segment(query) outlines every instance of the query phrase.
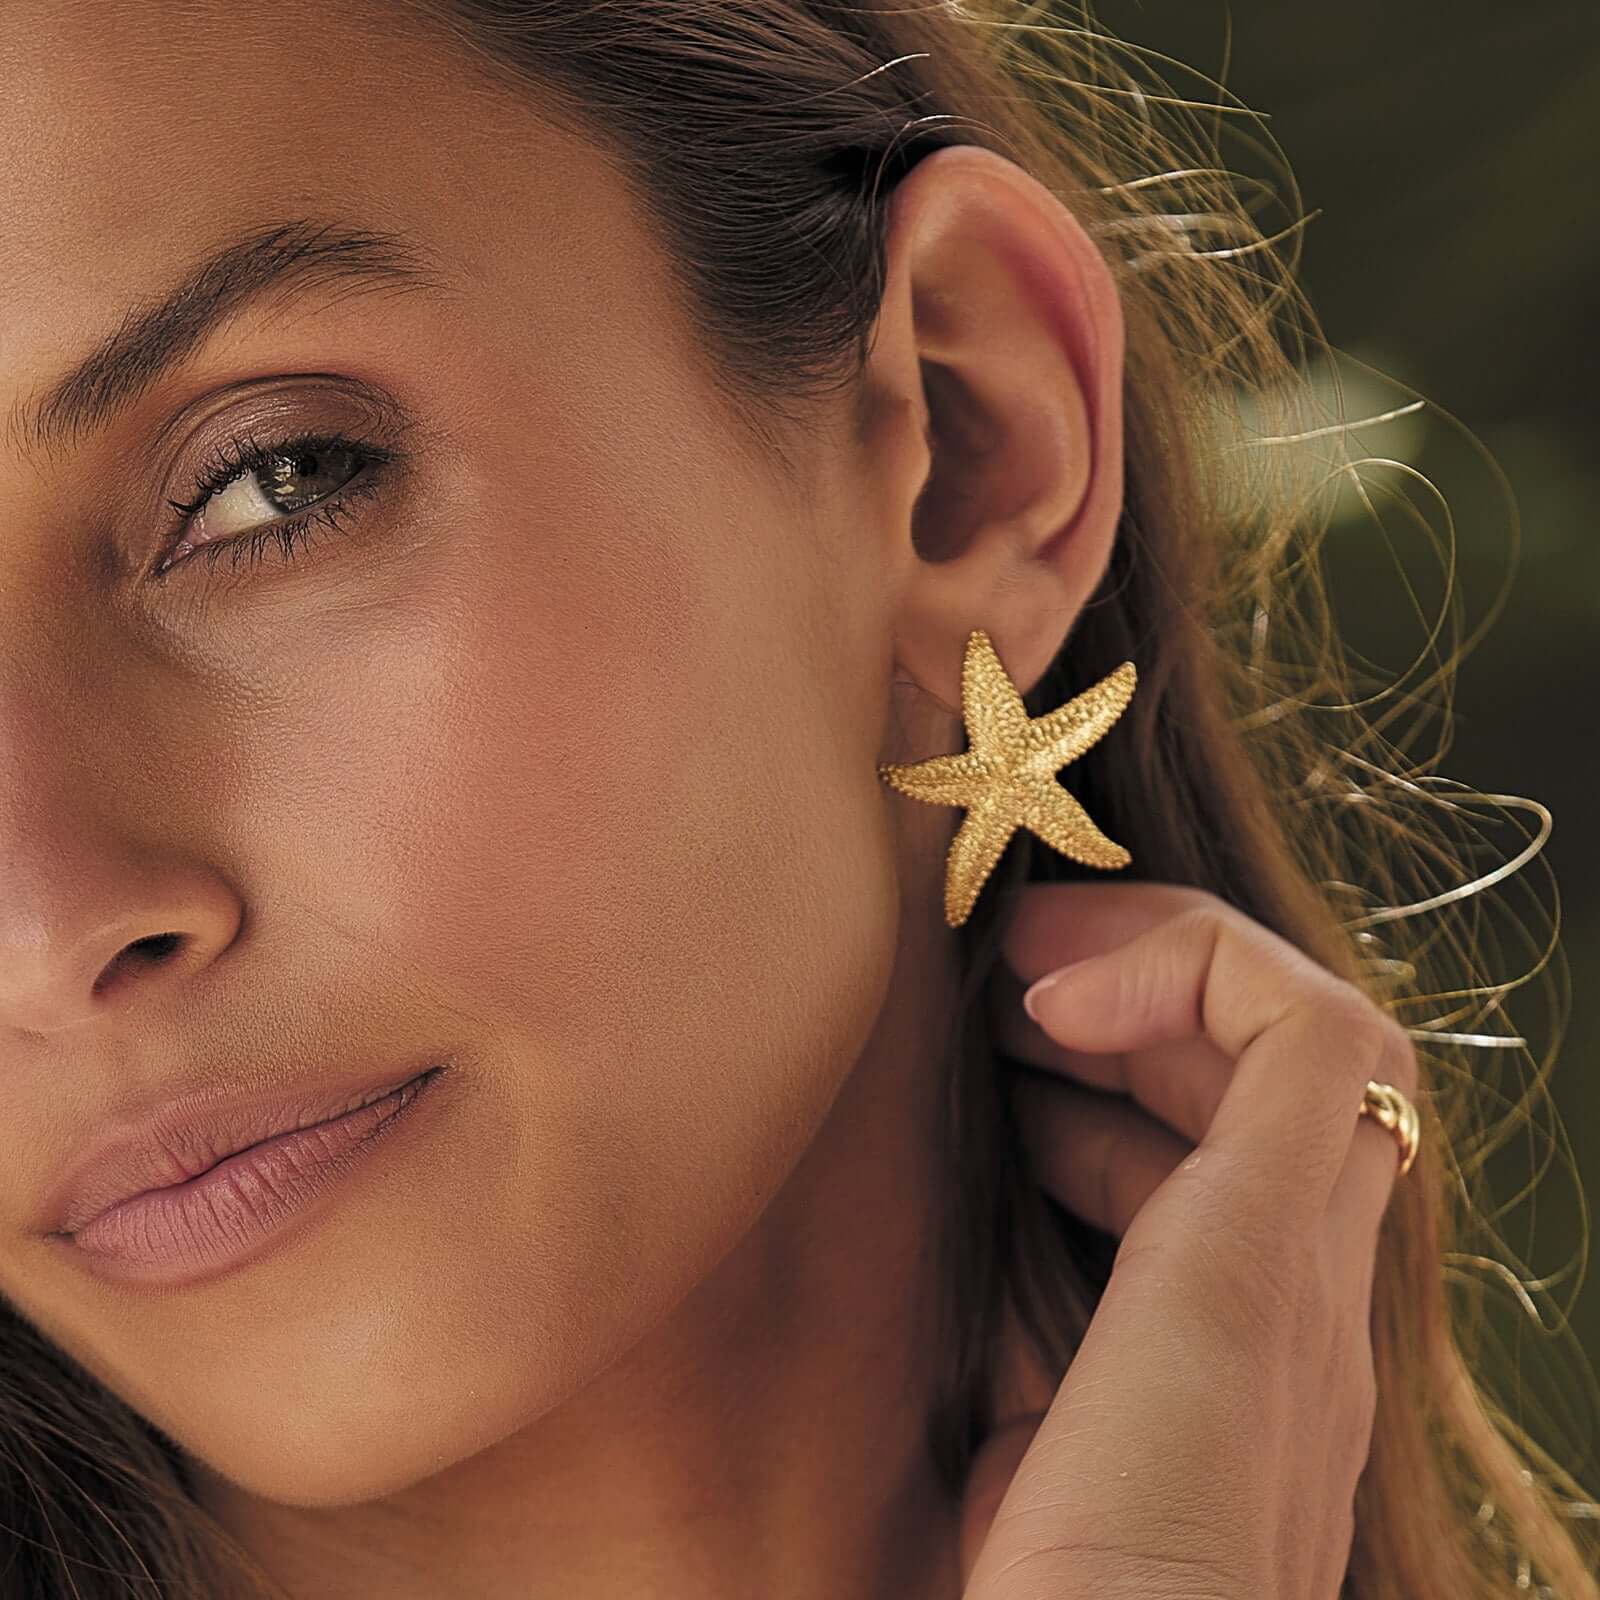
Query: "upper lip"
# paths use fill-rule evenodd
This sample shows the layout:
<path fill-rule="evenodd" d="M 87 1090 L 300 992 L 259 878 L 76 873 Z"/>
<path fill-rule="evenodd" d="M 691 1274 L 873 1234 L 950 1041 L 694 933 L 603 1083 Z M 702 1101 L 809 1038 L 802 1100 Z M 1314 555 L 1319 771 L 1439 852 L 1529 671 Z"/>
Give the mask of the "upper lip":
<path fill-rule="evenodd" d="M 281 1082 L 250 1091 L 224 1084 L 187 1092 L 115 1122 L 87 1144 L 70 1161 L 48 1193 L 41 1231 L 72 1235 L 112 1207 L 147 1192 L 185 1182 L 233 1154 L 278 1135 L 337 1118 L 384 1097 L 447 1059 L 436 1054 L 385 1068 L 372 1068 L 300 1084 Z"/>

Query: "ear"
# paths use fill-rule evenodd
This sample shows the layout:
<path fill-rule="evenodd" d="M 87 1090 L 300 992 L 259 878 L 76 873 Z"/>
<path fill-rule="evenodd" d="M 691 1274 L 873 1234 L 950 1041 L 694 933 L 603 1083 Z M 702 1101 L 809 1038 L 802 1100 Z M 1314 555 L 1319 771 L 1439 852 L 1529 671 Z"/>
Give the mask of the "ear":
<path fill-rule="evenodd" d="M 1123 504 L 1122 407 L 1124 322 L 1110 269 L 1078 220 L 1051 191 L 1006 158 L 979 146 L 961 145 L 932 152 L 901 180 L 890 202 L 884 294 L 867 363 L 864 445 L 885 532 L 897 661 L 925 692 L 959 716 L 965 641 L 974 628 L 986 628 L 1010 676 L 1025 695 L 1047 668 L 1106 570 Z"/>

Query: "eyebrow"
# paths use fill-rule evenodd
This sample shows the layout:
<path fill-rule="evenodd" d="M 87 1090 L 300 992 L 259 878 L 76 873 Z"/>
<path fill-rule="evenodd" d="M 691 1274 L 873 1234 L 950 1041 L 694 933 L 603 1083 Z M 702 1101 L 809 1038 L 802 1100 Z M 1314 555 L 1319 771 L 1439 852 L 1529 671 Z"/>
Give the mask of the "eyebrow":
<path fill-rule="evenodd" d="M 340 222 L 301 218 L 256 228 L 230 238 L 191 265 L 164 294 L 134 302 L 112 333 L 36 399 L 17 403 L 10 415 L 7 437 L 23 452 L 50 455 L 70 447 L 87 432 L 103 427 L 171 370 L 200 349 L 223 321 L 275 290 L 286 297 L 325 285 L 357 292 L 372 290 L 449 292 L 454 286 L 432 250 L 404 231 L 372 231 Z"/>

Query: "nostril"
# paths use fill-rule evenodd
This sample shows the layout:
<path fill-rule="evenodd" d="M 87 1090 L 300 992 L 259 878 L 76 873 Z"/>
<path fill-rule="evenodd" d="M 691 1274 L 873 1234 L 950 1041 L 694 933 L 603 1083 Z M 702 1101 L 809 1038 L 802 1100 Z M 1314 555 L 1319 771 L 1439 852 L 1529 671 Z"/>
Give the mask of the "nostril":
<path fill-rule="evenodd" d="M 131 942 L 107 964 L 94 984 L 94 994 L 101 995 L 128 968 L 139 966 L 158 966 L 167 961 L 182 947 L 186 937 L 172 932 L 144 937 Z"/>

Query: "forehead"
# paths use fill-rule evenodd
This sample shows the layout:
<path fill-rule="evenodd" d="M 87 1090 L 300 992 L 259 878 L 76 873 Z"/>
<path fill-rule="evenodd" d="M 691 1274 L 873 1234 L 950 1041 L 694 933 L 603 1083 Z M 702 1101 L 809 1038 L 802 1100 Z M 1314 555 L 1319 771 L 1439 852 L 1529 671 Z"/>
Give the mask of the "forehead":
<path fill-rule="evenodd" d="M 440 54 L 376 29 L 358 7 L 327 7 L 317 16 L 305 4 L 172 6 L 161 0 L 122 0 L 98 6 L 7 0 L 7 25 L 0 37 L 0 73 L 8 89 L 0 104 L 0 182 L 7 202 L 0 225 L 7 266 L 66 241 L 81 244 L 86 262 L 108 262 L 107 244 L 138 253 L 147 267 L 161 249 L 163 227 L 200 208 L 238 207 L 263 179 L 283 189 L 381 181 L 384 154 L 397 162 L 439 130 L 452 87 Z"/>
<path fill-rule="evenodd" d="M 489 82 L 465 54 L 405 23 L 405 8 L 371 3 L 172 4 L 170 0 L 5 0 L 6 22 L 0 38 L 0 335 L 0 385 L 5 403 L 59 369 L 61 356 L 93 344 L 133 305 L 170 286 L 182 267 L 222 241 L 289 217 L 350 217 L 369 229 L 393 228 L 433 244 L 465 280 L 491 281 L 508 253 L 525 263 L 530 237 L 552 241 L 551 261 L 623 224 L 621 186 L 611 183 L 598 151 L 539 114 L 534 97 Z"/>

